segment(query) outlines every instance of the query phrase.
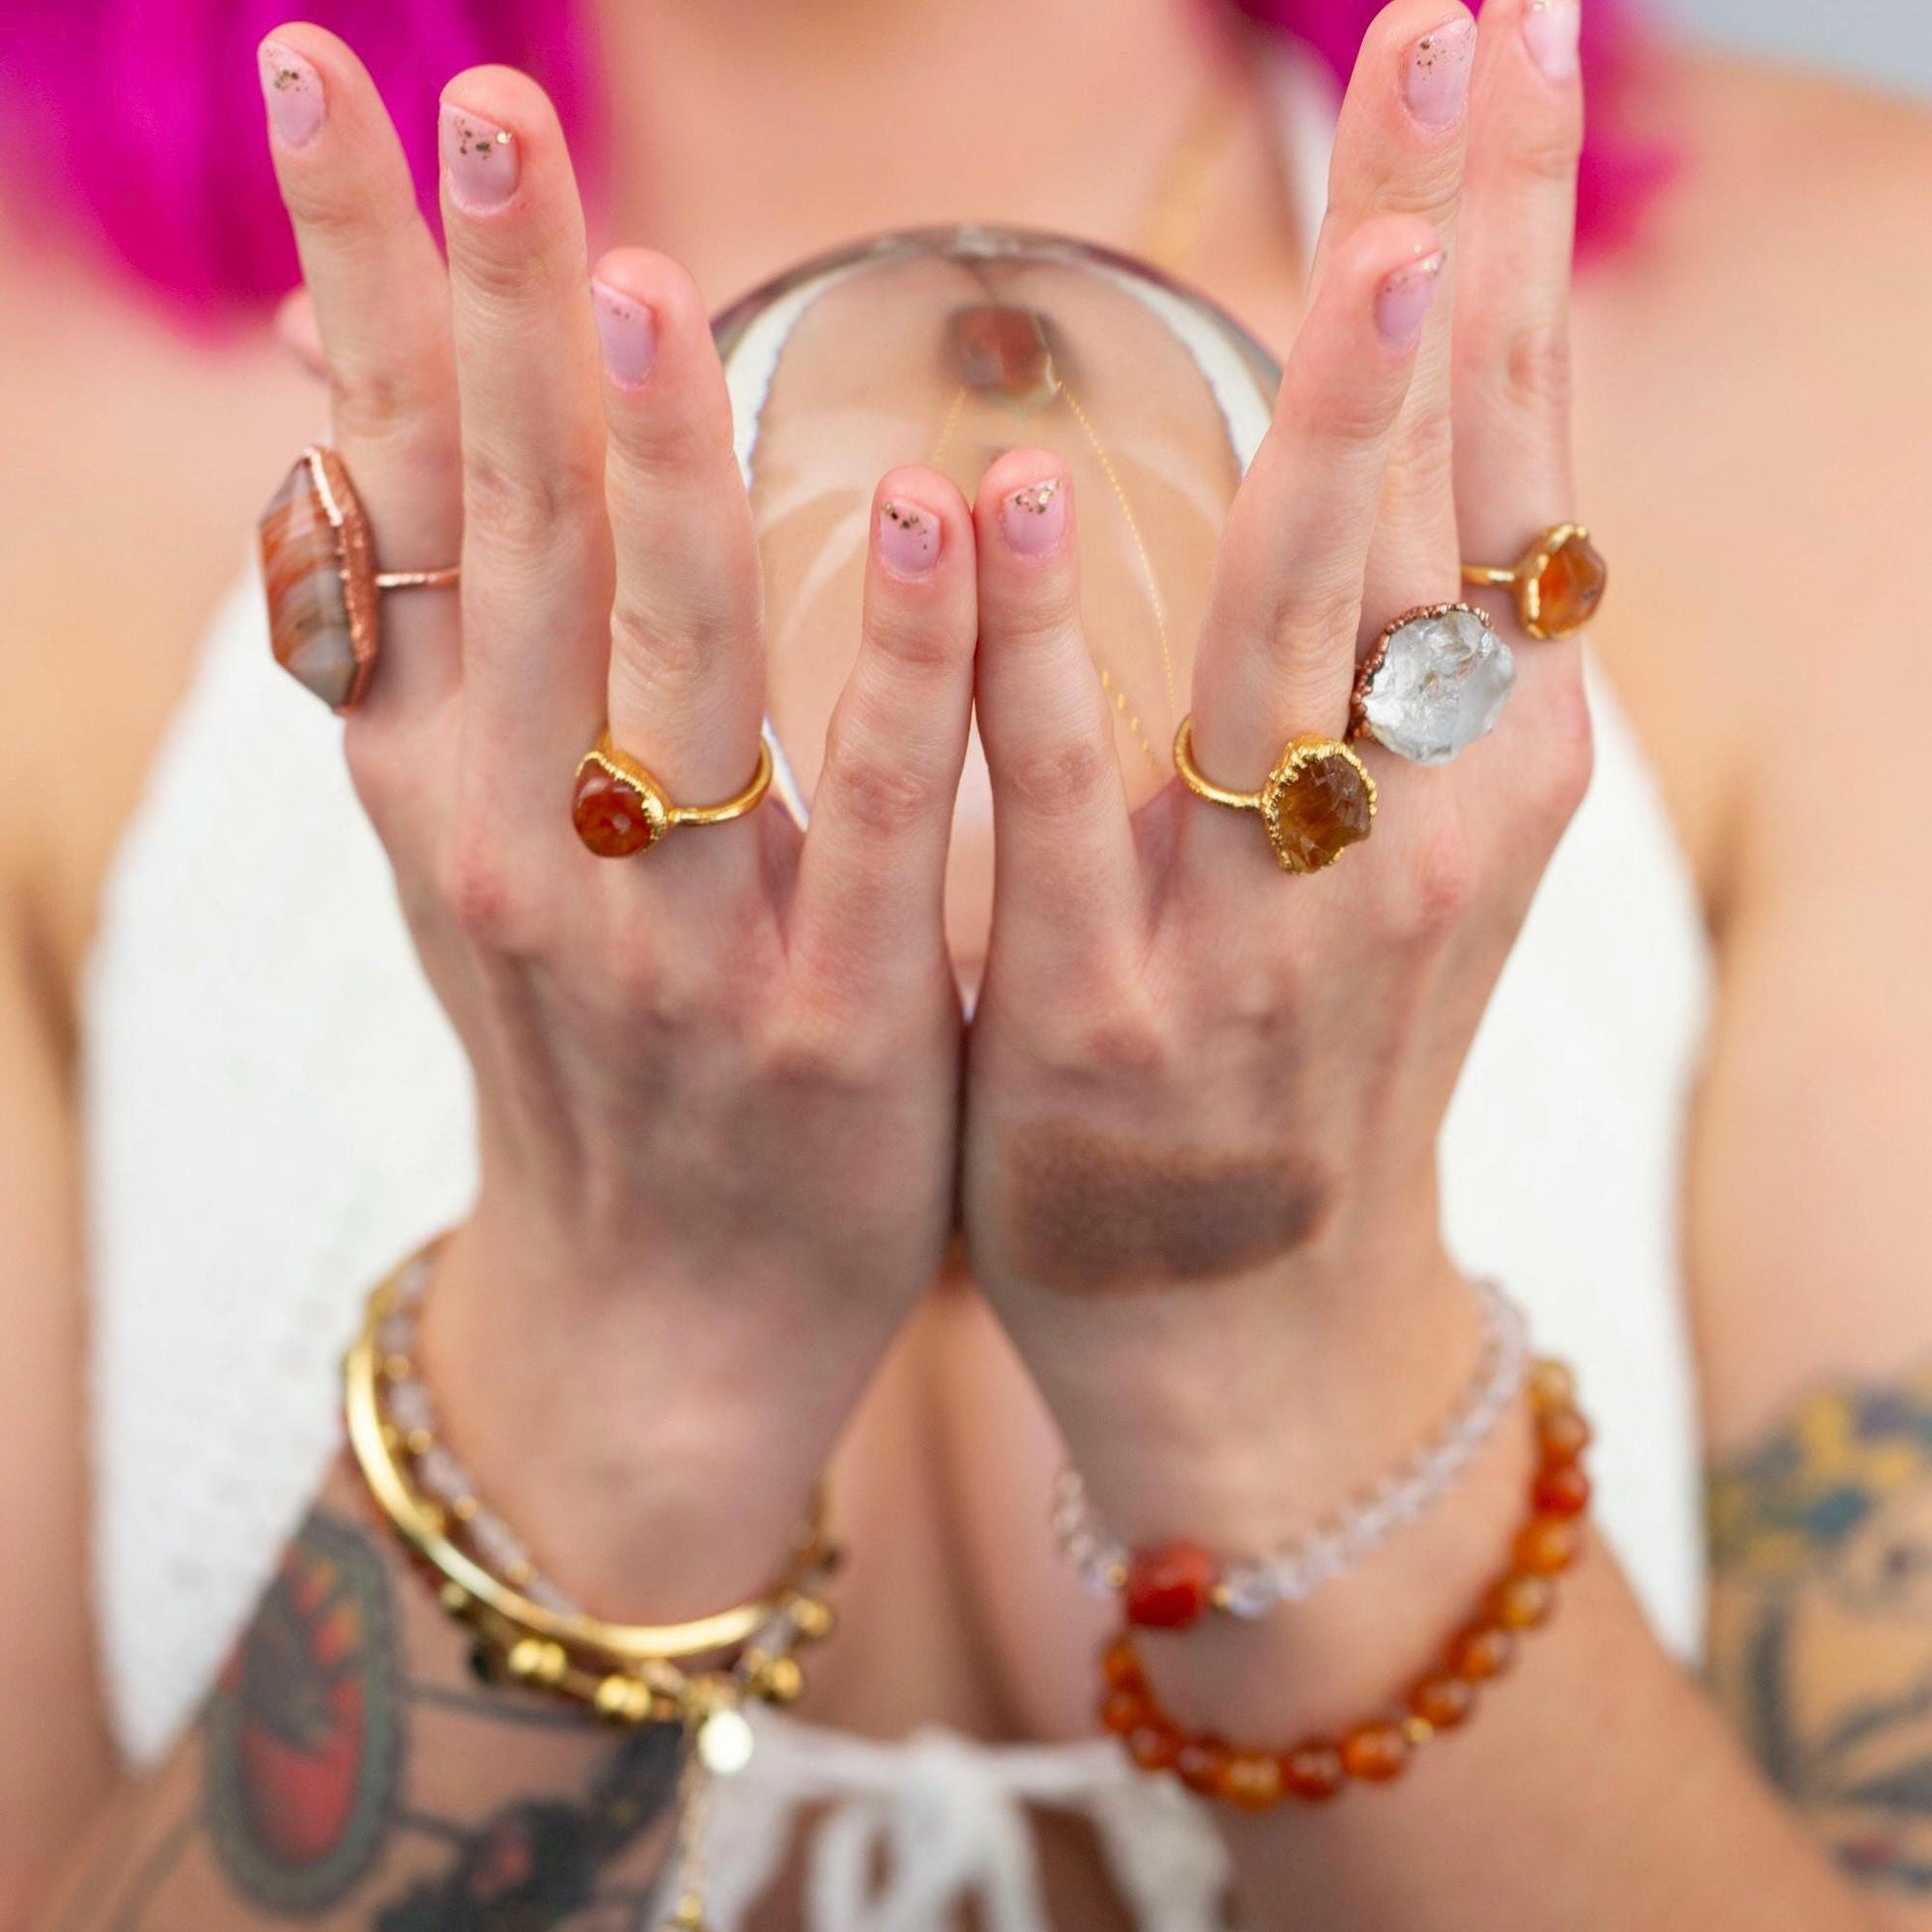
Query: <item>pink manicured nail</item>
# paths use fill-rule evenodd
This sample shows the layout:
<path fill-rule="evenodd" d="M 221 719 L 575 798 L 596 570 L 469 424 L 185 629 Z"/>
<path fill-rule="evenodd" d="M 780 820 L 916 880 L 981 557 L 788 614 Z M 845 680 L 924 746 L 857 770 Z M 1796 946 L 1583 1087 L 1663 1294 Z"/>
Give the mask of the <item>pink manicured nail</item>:
<path fill-rule="evenodd" d="M 1463 16 L 1422 37 L 1412 48 L 1405 68 L 1404 92 L 1411 111 L 1420 122 L 1432 129 L 1445 130 L 1458 123 L 1467 100 L 1477 32 L 1473 20 Z"/>
<path fill-rule="evenodd" d="M 940 552 L 942 527 L 936 516 L 903 500 L 892 499 L 881 505 L 878 529 L 878 545 L 881 557 L 895 574 L 916 578 L 930 573 Z"/>
<path fill-rule="evenodd" d="M 1522 36 L 1532 59 L 1545 77 L 1554 84 L 1567 83 L 1578 75 L 1581 15 L 1579 0 L 1533 0 L 1522 16 Z"/>
<path fill-rule="evenodd" d="M 633 389 L 643 382 L 654 364 L 656 345 L 655 320 L 647 308 L 607 285 L 593 281 L 593 308 L 606 371 L 613 384 L 621 389 Z"/>
<path fill-rule="evenodd" d="M 1027 556 L 1043 556 L 1057 547 L 1065 524 L 1065 498 L 1061 479 L 1050 479 L 1024 486 L 1008 495 L 1001 507 L 1001 524 L 1011 548 Z"/>
<path fill-rule="evenodd" d="M 325 118 L 326 102 L 321 79 L 313 66 L 300 55 L 278 43 L 267 40 L 259 49 L 259 72 L 269 118 L 277 138 L 288 147 L 300 147 L 312 139 L 320 129 Z"/>
<path fill-rule="evenodd" d="M 1445 261 L 1445 254 L 1441 250 L 1396 271 L 1385 280 L 1375 298 L 1375 317 L 1378 329 L 1390 347 L 1404 353 L 1416 345 L 1436 295 Z"/>
<path fill-rule="evenodd" d="M 507 132 L 461 108 L 445 105 L 440 122 L 441 147 L 453 200 L 466 210 L 483 213 L 499 207 L 513 195 L 520 171 L 515 139 Z"/>

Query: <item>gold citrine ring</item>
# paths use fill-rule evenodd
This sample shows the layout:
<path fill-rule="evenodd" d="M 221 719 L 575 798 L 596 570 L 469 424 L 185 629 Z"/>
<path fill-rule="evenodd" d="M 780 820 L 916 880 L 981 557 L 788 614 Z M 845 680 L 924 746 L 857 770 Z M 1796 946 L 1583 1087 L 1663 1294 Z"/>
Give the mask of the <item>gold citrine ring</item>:
<path fill-rule="evenodd" d="M 756 771 L 744 789 L 728 799 L 704 807 L 672 803 L 661 784 L 642 764 L 614 746 L 608 727 L 578 766 L 572 801 L 573 822 L 584 845 L 600 858 L 622 858 L 650 850 L 677 826 L 716 825 L 745 816 L 762 800 L 771 783 L 773 768 L 769 746 L 761 738 Z"/>
<path fill-rule="evenodd" d="M 1465 585 L 1510 589 L 1520 624 L 1530 637 L 1547 640 L 1567 637 L 1587 626 L 1600 607 L 1607 585 L 1607 563 L 1592 544 L 1586 526 L 1563 522 L 1540 534 L 1512 567 L 1463 565 L 1461 575 Z"/>
<path fill-rule="evenodd" d="M 1173 755 L 1178 775 L 1191 792 L 1212 804 L 1261 815 L 1278 863 L 1286 873 L 1309 874 L 1332 864 L 1347 847 L 1368 838 L 1377 805 L 1376 783 L 1356 753 L 1343 743 L 1315 734 L 1299 735 L 1288 742 L 1259 791 L 1238 791 L 1218 785 L 1203 775 L 1195 761 L 1191 740 L 1191 716 L 1180 721 Z"/>

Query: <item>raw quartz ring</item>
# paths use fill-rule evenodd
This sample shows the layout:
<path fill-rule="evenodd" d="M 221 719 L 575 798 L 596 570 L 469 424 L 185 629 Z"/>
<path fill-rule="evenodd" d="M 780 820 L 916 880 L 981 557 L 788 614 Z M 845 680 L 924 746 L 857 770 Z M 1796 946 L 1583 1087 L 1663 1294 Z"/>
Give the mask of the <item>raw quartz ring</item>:
<path fill-rule="evenodd" d="M 1304 734 L 1289 740 L 1260 791 L 1243 793 L 1220 786 L 1203 776 L 1193 758 L 1190 715 L 1181 720 L 1174 742 L 1173 760 L 1180 779 L 1196 796 L 1230 809 L 1260 814 L 1279 865 L 1289 874 L 1312 874 L 1334 863 L 1347 847 L 1368 838 L 1377 805 L 1376 785 L 1360 759 L 1346 744 L 1314 734 Z"/>
<path fill-rule="evenodd" d="M 578 766 L 572 800 L 573 823 L 584 846 L 601 858 L 625 858 L 651 850 L 679 825 L 716 825 L 747 815 L 761 801 L 771 783 L 774 768 L 768 744 L 761 738 L 757 768 L 750 782 L 733 797 L 709 806 L 674 805 L 656 778 L 643 765 L 614 745 L 608 727 Z"/>
<path fill-rule="evenodd" d="M 1493 729 L 1509 696 L 1515 673 L 1513 653 L 1480 612 L 1465 604 L 1442 604 L 1408 612 L 1388 624 L 1359 668 L 1351 700 L 1349 738 L 1369 737 L 1399 757 L 1423 764 L 1444 764 Z"/>
<path fill-rule="evenodd" d="M 460 571 L 454 566 L 422 571 L 377 572 L 367 519 L 339 455 L 325 447 L 307 448 L 264 509 L 258 523 L 258 540 L 273 653 L 282 667 L 339 714 L 351 708 L 363 695 L 376 660 L 378 644 L 377 599 L 382 592 L 417 588 L 444 589 L 456 586 Z"/>
<path fill-rule="evenodd" d="M 1469 586 L 1507 588 L 1513 593 L 1519 622 L 1528 635 L 1543 641 L 1567 637 L 1586 627 L 1600 607 L 1607 585 L 1607 563 L 1591 543 L 1588 529 L 1576 523 L 1559 523 L 1537 537 L 1513 567 L 1463 565 L 1462 581 Z"/>

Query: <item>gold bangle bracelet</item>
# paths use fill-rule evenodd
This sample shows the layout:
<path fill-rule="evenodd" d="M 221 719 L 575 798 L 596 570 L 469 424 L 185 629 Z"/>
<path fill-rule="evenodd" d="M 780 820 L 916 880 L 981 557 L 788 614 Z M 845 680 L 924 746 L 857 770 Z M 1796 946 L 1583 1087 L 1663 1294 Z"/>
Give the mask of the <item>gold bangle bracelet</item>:
<path fill-rule="evenodd" d="M 345 1361 L 345 1416 L 350 1446 L 372 1497 L 406 1544 L 444 1580 L 444 1605 L 455 1615 L 479 1609 L 501 1627 L 627 1671 L 712 1655 L 745 1644 L 797 1602 L 796 1581 L 827 1566 L 830 1554 L 822 1490 L 816 1495 L 812 1527 L 789 1578 L 763 1596 L 703 1618 L 658 1625 L 614 1624 L 586 1615 L 559 1615 L 490 1574 L 448 1537 L 443 1507 L 422 1495 L 404 1473 L 396 1453 L 402 1438 L 383 1417 L 377 1390 L 381 1370 L 378 1331 L 395 1305 L 397 1283 L 408 1262 L 370 1296 L 363 1326 Z"/>

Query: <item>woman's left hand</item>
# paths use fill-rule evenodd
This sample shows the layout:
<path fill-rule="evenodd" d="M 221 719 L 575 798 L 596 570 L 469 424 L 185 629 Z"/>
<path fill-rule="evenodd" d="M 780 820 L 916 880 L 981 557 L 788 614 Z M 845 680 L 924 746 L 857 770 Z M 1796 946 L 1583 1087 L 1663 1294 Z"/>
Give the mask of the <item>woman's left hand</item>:
<path fill-rule="evenodd" d="M 1369 1476 L 1423 1437 L 1474 1361 L 1474 1318 L 1442 1247 L 1436 1187 L 1437 1135 L 1468 1044 L 1551 853 L 1587 780 L 1590 736 L 1577 643 L 1512 639 L 1517 681 L 1498 728 L 1448 765 L 1427 768 L 1361 744 L 1381 796 L 1371 838 L 1319 875 L 1284 876 L 1258 818 L 1196 799 L 1174 782 L 1136 815 L 1126 805 L 1108 705 L 1081 633 L 1069 482 L 1052 457 L 1016 451 L 996 464 L 979 491 L 980 724 L 994 784 L 997 851 L 994 934 L 970 1050 L 964 1205 L 974 1265 L 1054 1412 L 1105 1515 L 1131 1541 L 1178 1536 L 1244 1550 L 1309 1517 L 1309 1433 L 1351 1444 Z M 1405 610 L 1461 598 L 1458 560 L 1505 561 L 1572 510 L 1565 367 L 1580 87 L 1530 0 L 1490 0 L 1473 60 L 1472 111 L 1454 77 L 1470 66 L 1473 23 L 1435 0 L 1395 0 L 1371 29 L 1345 102 L 1311 304 L 1289 361 L 1274 425 L 1241 487 L 1225 536 L 1192 685 L 1197 764 L 1221 786 L 1256 790 L 1293 735 L 1343 736 L 1359 650 Z M 1420 1376 L 1442 1406 L 1374 1415 L 1375 1392 Z"/>

